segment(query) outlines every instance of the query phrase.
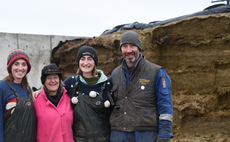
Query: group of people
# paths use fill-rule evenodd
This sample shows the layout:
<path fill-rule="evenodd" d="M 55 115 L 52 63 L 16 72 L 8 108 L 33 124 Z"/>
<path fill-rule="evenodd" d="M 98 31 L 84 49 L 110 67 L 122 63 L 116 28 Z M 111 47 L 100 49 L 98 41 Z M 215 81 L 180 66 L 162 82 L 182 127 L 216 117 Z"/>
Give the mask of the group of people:
<path fill-rule="evenodd" d="M 32 93 L 27 80 L 27 74 L 30 72 L 31 66 L 28 54 L 24 51 L 19 49 L 15 49 L 10 52 L 7 58 L 7 68 L 8 74 L 0 83 L 0 141 L 5 142 L 102 142 L 170 142 L 170 138 L 174 136 L 172 132 L 173 111 L 171 82 L 170 78 L 165 70 L 160 66 L 150 62 L 141 54 L 142 46 L 139 34 L 133 31 L 128 31 L 122 34 L 120 41 L 120 50 L 123 56 L 121 60 L 121 65 L 114 69 L 109 79 L 102 70 L 97 69 L 98 61 L 97 51 L 93 47 L 85 45 L 79 48 L 76 61 L 77 61 L 78 69 L 76 75 L 71 75 L 62 82 L 62 74 L 55 63 L 44 66 L 41 72 L 41 82 L 43 86 L 41 90 Z"/>

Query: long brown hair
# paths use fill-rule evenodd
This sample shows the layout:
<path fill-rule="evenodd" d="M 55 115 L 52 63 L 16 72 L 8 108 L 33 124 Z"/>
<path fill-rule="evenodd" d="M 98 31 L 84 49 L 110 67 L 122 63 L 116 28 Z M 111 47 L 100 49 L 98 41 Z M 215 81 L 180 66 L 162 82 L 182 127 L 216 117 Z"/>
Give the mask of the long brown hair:
<path fill-rule="evenodd" d="M 29 84 L 27 79 L 27 75 L 25 75 L 22 79 L 22 80 L 21 84 L 23 88 L 27 88 Z M 10 70 L 10 73 L 4 78 L 7 82 L 8 81 L 14 82 L 14 78 L 11 72 Z"/>

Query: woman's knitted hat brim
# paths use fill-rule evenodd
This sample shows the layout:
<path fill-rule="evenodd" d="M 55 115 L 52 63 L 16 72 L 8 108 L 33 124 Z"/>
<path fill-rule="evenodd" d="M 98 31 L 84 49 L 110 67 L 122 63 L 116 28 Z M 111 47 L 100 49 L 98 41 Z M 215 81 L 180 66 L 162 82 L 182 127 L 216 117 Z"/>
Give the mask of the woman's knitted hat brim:
<path fill-rule="evenodd" d="M 51 64 L 44 66 L 41 72 L 41 83 L 44 84 L 46 79 L 46 75 L 57 74 L 58 74 L 58 75 L 61 81 L 62 77 L 62 74 L 59 69 L 55 63 L 51 63 Z"/>
<path fill-rule="evenodd" d="M 83 46 L 79 48 L 77 56 L 77 63 L 79 67 L 79 62 L 81 57 L 87 55 L 92 57 L 94 61 L 96 66 L 97 66 L 98 62 L 98 57 L 97 52 L 93 47 L 84 45 Z"/>

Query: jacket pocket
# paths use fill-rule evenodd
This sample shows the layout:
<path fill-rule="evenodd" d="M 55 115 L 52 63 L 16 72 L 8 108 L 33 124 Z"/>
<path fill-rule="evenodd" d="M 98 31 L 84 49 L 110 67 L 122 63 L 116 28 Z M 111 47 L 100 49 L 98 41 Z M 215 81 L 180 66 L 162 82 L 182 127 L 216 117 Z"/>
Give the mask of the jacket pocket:
<path fill-rule="evenodd" d="M 167 89 L 163 88 L 162 91 L 161 91 L 164 96 L 167 96 L 169 94 L 169 90 L 166 88 Z"/>
<path fill-rule="evenodd" d="M 114 106 L 113 110 L 110 116 L 110 123 L 112 127 L 116 127 L 120 126 L 121 121 L 122 117 L 121 119 L 122 115 L 119 114 L 123 111 L 121 109 L 123 108 L 119 108 L 121 107 L 117 105 L 115 106 Z"/>
<path fill-rule="evenodd" d="M 150 127 L 157 126 L 158 121 L 157 117 L 156 110 L 152 108 L 144 108 L 140 109 L 137 109 L 136 122 L 136 127 L 147 127 L 145 126 Z"/>

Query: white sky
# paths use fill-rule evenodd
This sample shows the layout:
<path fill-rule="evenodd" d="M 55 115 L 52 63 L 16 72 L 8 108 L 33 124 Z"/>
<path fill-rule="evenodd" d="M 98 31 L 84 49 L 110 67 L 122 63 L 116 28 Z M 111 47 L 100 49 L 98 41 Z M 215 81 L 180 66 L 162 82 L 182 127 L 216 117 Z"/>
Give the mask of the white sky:
<path fill-rule="evenodd" d="M 159 21 L 194 13 L 202 10 L 212 5 L 224 3 L 227 4 L 226 2 L 211 3 L 217 0 L 80 0 L 82 1 L 76 0 L 0 0 L 0 32 L 13 33 L 33 34 L 50 35 L 77 36 L 83 36 L 87 37 L 100 36 L 105 30 L 110 29 L 118 25 L 132 23 L 134 22 L 147 23 L 154 21 Z"/>

